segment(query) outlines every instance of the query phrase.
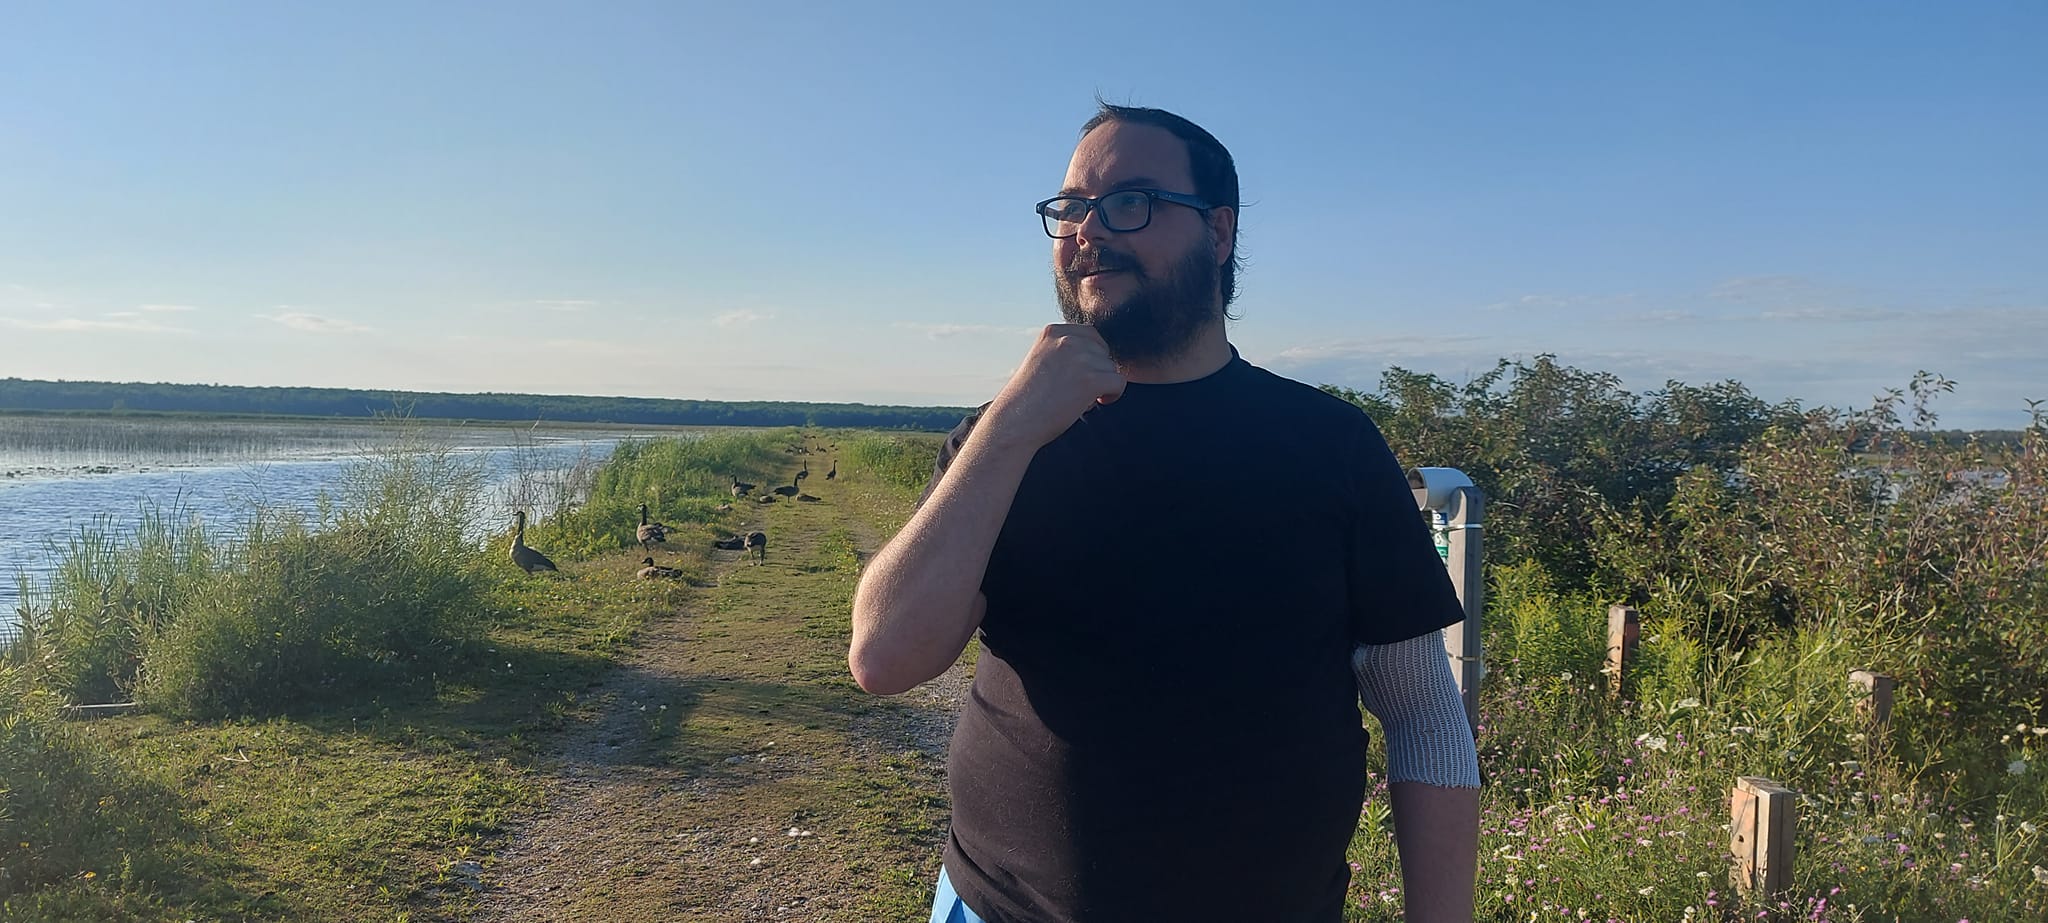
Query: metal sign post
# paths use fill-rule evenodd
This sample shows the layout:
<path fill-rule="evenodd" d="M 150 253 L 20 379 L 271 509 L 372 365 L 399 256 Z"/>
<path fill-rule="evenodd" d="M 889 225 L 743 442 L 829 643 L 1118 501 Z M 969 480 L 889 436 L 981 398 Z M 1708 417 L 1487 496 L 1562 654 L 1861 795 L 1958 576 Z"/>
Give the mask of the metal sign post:
<path fill-rule="evenodd" d="M 1469 721 L 1476 730 L 1478 722 L 1478 694 L 1484 667 L 1481 646 L 1481 621 L 1484 592 L 1481 558 L 1482 494 L 1466 474 L 1454 468 L 1426 467 L 1409 469 L 1409 484 L 1421 513 L 1430 525 L 1436 544 L 1464 610 L 1464 620 L 1443 630 L 1445 644 Z"/>

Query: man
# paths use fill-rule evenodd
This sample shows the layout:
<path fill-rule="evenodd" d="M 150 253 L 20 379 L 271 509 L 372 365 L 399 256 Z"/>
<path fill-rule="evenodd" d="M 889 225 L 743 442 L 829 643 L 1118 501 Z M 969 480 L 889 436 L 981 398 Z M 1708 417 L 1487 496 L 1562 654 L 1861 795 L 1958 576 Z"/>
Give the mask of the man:
<path fill-rule="evenodd" d="M 984 644 L 949 756 L 954 815 L 932 919 L 937 923 L 1093 923 L 1097 921 L 1337 921 L 1350 879 L 1345 853 L 1362 809 L 1366 742 L 1357 707 L 1361 695 L 1387 730 L 1393 809 L 1410 921 L 1470 920 L 1477 844 L 1478 764 L 1438 631 L 1463 615 L 1393 455 L 1369 418 L 1350 404 L 1247 364 L 1226 339 L 1225 313 L 1236 292 L 1239 190 L 1233 159 L 1207 131 L 1169 112 L 1106 105 L 1085 125 L 1060 194 L 1037 207 L 1053 246 L 1054 287 L 1067 323 L 1047 326 L 1001 394 L 954 430 L 916 514 L 867 568 L 855 597 L 849 666 L 858 684 L 876 694 L 900 693 L 945 671 L 978 631 Z"/>

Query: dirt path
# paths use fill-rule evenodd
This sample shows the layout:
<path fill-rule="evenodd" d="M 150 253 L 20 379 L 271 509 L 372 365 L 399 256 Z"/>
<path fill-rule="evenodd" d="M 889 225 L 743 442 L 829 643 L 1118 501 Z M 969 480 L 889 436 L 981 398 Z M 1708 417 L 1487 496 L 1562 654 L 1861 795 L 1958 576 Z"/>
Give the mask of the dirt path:
<path fill-rule="evenodd" d="M 879 700 L 854 688 L 844 669 L 847 608 L 859 561 L 873 553 L 903 501 L 843 480 L 818 492 L 825 502 L 764 505 L 749 524 L 770 534 L 768 564 L 757 568 L 723 552 L 718 586 L 683 595 L 680 610 L 648 627 L 629 660 L 584 696 L 588 717 L 563 731 L 547 770 L 545 805 L 476 866 L 476 921 L 895 920 L 928 907 L 946 810 L 943 771 L 946 744 L 970 673 L 965 665 L 905 696 Z"/>

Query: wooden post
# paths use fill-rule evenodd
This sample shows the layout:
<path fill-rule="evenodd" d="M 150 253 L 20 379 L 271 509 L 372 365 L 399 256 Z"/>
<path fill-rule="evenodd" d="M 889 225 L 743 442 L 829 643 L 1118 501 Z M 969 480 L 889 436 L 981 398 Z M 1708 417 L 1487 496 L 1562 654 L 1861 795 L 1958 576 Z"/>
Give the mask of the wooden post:
<path fill-rule="evenodd" d="M 1607 659 L 1603 672 L 1608 674 L 1610 693 L 1617 696 L 1621 694 L 1626 667 L 1634 660 L 1640 637 L 1640 626 L 1639 615 L 1633 607 L 1617 604 L 1610 606 L 1608 613 Z"/>
<path fill-rule="evenodd" d="M 1857 703 L 1858 710 L 1865 716 L 1873 733 L 1883 730 L 1887 725 L 1894 701 L 1895 678 L 1867 670 L 1855 670 L 1848 675 L 1852 684 L 1863 692 Z"/>
<path fill-rule="evenodd" d="M 1796 792 L 1764 777 L 1739 776 L 1731 795 L 1730 850 L 1735 861 L 1730 875 L 1737 889 L 1745 894 L 1756 892 L 1768 897 L 1781 892 L 1791 884 L 1795 854 Z"/>

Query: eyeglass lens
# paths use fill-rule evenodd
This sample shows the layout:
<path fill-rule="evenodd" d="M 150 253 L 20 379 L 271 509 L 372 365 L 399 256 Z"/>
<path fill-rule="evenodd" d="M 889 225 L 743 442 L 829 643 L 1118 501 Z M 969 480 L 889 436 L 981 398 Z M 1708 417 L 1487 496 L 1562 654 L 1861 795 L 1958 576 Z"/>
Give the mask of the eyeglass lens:
<path fill-rule="evenodd" d="M 1101 198 L 1095 206 L 1101 221 L 1107 229 L 1117 232 L 1127 232 L 1141 229 L 1149 223 L 1151 208 L 1151 197 L 1142 191 L 1121 191 Z M 1061 238 L 1075 236 L 1086 218 L 1089 207 L 1088 200 L 1080 198 L 1062 198 L 1049 203 L 1042 210 L 1048 233 Z"/>

